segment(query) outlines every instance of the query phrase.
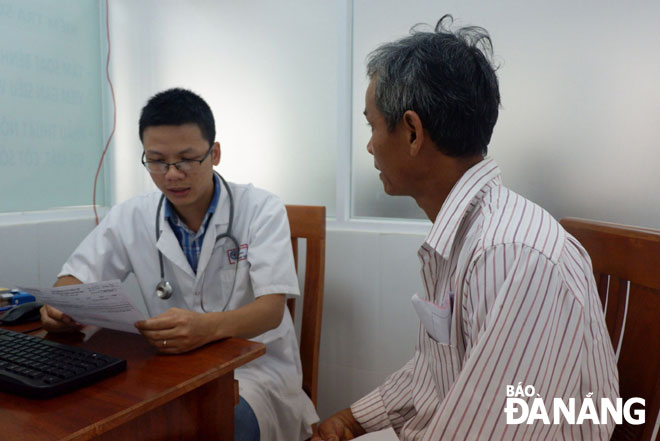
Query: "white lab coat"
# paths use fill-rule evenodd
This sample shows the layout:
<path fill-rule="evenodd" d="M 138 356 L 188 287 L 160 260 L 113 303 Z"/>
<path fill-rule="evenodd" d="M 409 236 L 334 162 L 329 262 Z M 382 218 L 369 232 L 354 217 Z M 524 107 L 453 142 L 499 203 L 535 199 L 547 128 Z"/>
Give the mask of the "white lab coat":
<path fill-rule="evenodd" d="M 211 219 L 204 238 L 196 275 L 192 270 L 162 210 L 160 224 L 161 236 L 156 244 L 155 220 L 160 191 L 135 197 L 112 208 L 103 220 L 78 247 L 62 268 L 60 275 L 71 275 L 86 283 L 114 279 L 124 280 L 131 272 L 135 274 L 149 316 L 154 317 L 173 307 L 202 312 L 202 297 L 206 312 L 240 308 L 262 295 L 277 293 L 300 295 L 291 251 L 289 224 L 283 204 L 272 194 L 249 185 L 229 184 L 234 200 L 233 234 L 243 249 L 247 244 L 247 252 L 242 250 L 233 296 L 229 295 L 235 273 L 235 254 L 228 251 L 235 248 L 231 240 L 224 238 L 215 243 L 215 236 L 226 232 L 229 220 L 229 202 L 226 188 L 222 185 L 218 207 Z M 287 441 L 305 439 L 311 434 L 309 426 L 318 420 L 314 407 L 302 389 L 302 377 L 298 346 L 290 314 L 285 312 L 282 322 L 278 327 L 252 339 L 267 344 L 266 354 L 236 370 L 235 376 L 239 381 L 240 394 L 248 401 L 259 421 L 262 441 Z M 159 299 L 154 292 L 160 278 L 157 248 L 162 252 L 166 280 L 171 283 L 174 293 L 168 300 Z"/>

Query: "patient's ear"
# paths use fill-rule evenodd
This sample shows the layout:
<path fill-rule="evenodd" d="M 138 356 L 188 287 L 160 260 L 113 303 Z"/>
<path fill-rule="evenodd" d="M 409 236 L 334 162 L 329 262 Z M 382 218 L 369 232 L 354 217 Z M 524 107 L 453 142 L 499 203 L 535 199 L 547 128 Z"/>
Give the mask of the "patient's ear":
<path fill-rule="evenodd" d="M 409 152 L 412 157 L 417 156 L 424 141 L 424 127 L 418 114 L 415 111 L 409 110 L 403 113 L 402 123 L 407 135 L 407 141 L 409 145 Z"/>

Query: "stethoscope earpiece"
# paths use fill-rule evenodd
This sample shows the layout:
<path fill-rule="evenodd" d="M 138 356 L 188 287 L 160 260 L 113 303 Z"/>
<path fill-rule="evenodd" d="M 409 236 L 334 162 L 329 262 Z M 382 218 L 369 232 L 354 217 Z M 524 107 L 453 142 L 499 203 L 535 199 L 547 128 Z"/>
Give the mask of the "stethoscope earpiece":
<path fill-rule="evenodd" d="M 167 281 L 163 279 L 161 279 L 161 281 L 157 284 L 156 291 L 157 296 L 161 299 L 165 300 L 169 299 L 172 295 L 173 291 L 171 284 Z"/>

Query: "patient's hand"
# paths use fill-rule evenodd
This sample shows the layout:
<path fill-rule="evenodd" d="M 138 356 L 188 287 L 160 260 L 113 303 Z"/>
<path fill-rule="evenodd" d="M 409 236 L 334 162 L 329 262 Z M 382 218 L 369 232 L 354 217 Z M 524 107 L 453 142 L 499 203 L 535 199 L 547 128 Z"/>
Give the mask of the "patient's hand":
<path fill-rule="evenodd" d="M 353 416 L 349 407 L 328 418 L 319 424 L 310 441 L 338 441 L 351 440 L 356 436 L 363 435 L 365 431 Z"/>

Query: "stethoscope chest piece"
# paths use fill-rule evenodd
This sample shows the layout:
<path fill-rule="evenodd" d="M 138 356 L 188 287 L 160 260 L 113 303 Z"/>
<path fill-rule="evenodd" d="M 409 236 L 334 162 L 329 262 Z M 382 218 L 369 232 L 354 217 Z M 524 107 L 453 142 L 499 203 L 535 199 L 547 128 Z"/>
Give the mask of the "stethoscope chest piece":
<path fill-rule="evenodd" d="M 173 291 L 171 284 L 167 281 L 163 279 L 161 279 L 161 281 L 157 284 L 156 291 L 157 296 L 161 299 L 165 300 L 169 299 L 172 295 Z"/>
<path fill-rule="evenodd" d="M 220 238 L 228 238 L 236 248 L 237 252 L 240 252 L 240 248 L 239 243 L 232 234 L 232 229 L 234 217 L 234 205 L 232 193 L 227 183 L 220 175 L 216 173 L 222 184 L 226 189 L 229 202 L 229 220 L 226 232 L 215 237 L 216 244 Z M 158 255 L 161 281 L 157 284 L 155 292 L 158 297 L 163 300 L 169 299 L 173 293 L 173 289 L 171 285 L 165 278 L 164 274 L 163 257 L 162 253 L 159 248 Z M 160 229 L 160 219 L 162 206 L 165 199 L 164 193 L 160 198 L 156 213 L 155 231 L 156 243 L 159 241 L 161 232 Z M 236 263 L 234 271 L 234 278 L 229 298 L 226 305 L 222 310 L 224 310 L 229 303 L 229 301 L 233 295 L 236 282 L 238 267 Z M 203 301 L 203 293 L 200 301 L 202 310 L 206 312 Z"/>

